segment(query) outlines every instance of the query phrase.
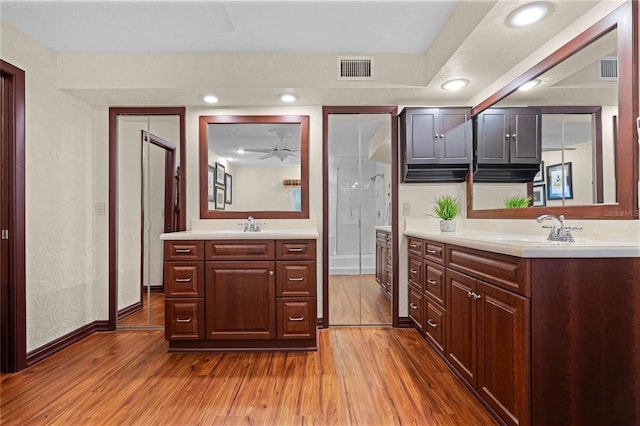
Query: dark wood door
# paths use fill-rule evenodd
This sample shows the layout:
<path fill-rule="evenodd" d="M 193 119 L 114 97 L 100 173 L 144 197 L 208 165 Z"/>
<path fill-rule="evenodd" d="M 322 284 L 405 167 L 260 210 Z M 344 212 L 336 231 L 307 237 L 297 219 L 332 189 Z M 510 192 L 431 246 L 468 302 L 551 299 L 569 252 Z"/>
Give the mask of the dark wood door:
<path fill-rule="evenodd" d="M 275 261 L 245 261 L 227 262 L 206 262 L 206 290 L 205 301 L 206 323 L 206 333 L 207 339 L 276 339 L 276 302 Z"/>
<path fill-rule="evenodd" d="M 477 362 L 476 353 L 477 343 L 476 312 L 478 304 L 471 295 L 476 292 L 476 280 L 463 274 L 447 269 L 446 274 L 446 292 L 447 332 L 446 357 L 456 369 L 474 388 L 477 383 Z"/>
<path fill-rule="evenodd" d="M 530 350 L 529 299 L 488 284 L 478 281 L 476 294 L 481 298 L 474 301 L 479 317 L 477 323 L 477 355 L 477 391 L 509 425 L 530 425 L 530 372 L 527 361 Z"/>
<path fill-rule="evenodd" d="M 467 108 L 443 108 L 439 110 L 440 134 L 436 148 L 440 162 L 446 164 L 451 164 L 470 163 L 472 156 L 472 131 L 471 110 Z"/>
<path fill-rule="evenodd" d="M 479 114 L 477 120 L 477 162 L 480 164 L 508 164 L 509 162 L 510 121 L 511 109 L 491 108 Z"/>
<path fill-rule="evenodd" d="M 511 164 L 533 164 L 540 163 L 541 159 L 541 110 L 534 108 L 513 108 L 511 115 L 510 159 Z"/>
<path fill-rule="evenodd" d="M 406 160 L 406 164 L 434 164 L 439 163 L 438 153 L 436 147 L 438 140 L 436 136 L 440 133 L 438 122 L 438 108 L 431 108 L 429 109 L 406 109 L 401 117 L 404 131 L 402 135 L 404 139 Z"/>

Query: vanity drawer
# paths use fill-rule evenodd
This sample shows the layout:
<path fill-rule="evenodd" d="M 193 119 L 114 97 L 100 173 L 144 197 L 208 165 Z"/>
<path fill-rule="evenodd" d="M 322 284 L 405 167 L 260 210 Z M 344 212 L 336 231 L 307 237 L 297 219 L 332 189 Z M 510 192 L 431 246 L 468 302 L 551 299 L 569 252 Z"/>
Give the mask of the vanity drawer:
<path fill-rule="evenodd" d="M 204 241 L 180 241 L 176 240 L 174 241 L 164 240 L 164 261 L 183 261 L 204 260 Z"/>
<path fill-rule="evenodd" d="M 424 291 L 442 306 L 445 306 L 445 267 L 425 260 L 424 263 Z"/>
<path fill-rule="evenodd" d="M 275 242 L 272 240 L 253 240 L 249 241 L 245 240 L 214 240 L 206 241 L 206 260 L 273 260 L 275 257 Z"/>
<path fill-rule="evenodd" d="M 408 260 L 408 280 L 410 284 L 421 290 L 424 290 L 423 275 L 423 259 L 419 257 L 413 255 L 409 255 Z"/>
<path fill-rule="evenodd" d="M 165 299 L 165 340 L 197 340 L 204 339 L 204 299 L 188 298 L 183 299 Z"/>
<path fill-rule="evenodd" d="M 290 260 L 307 259 L 311 260 L 316 259 L 316 240 L 278 240 L 276 243 L 276 260 Z"/>
<path fill-rule="evenodd" d="M 417 327 L 421 329 L 423 328 L 423 300 L 424 296 L 420 291 L 410 286 L 408 288 L 409 292 L 408 297 L 408 315 L 414 322 Z"/>
<path fill-rule="evenodd" d="M 444 244 L 442 243 L 430 241 L 424 241 L 423 246 L 424 250 L 423 255 L 424 258 L 440 264 L 444 264 L 445 260 L 445 255 Z"/>
<path fill-rule="evenodd" d="M 204 297 L 204 266 L 203 262 L 194 262 L 190 263 L 186 262 L 174 263 L 164 263 L 164 270 L 165 297 Z"/>
<path fill-rule="evenodd" d="M 425 306 L 425 320 L 423 328 L 427 337 L 434 343 L 435 347 L 442 352 L 444 352 L 445 334 L 445 322 L 446 318 L 445 314 L 445 310 L 432 301 L 427 297 L 424 304 Z"/>
<path fill-rule="evenodd" d="M 478 250 L 462 247 L 447 245 L 447 266 L 451 268 L 467 274 L 505 289 L 510 290 L 526 297 L 530 297 L 530 264 L 528 259 L 521 258 Z"/>
<path fill-rule="evenodd" d="M 382 243 L 386 243 L 386 241 L 388 233 L 383 231 L 378 231 L 377 229 L 376 234 L 376 240 Z"/>
<path fill-rule="evenodd" d="M 316 276 L 316 261 L 298 261 L 284 262 L 277 262 L 277 276 L 276 291 L 277 297 L 307 297 L 316 296 L 317 291 Z"/>
<path fill-rule="evenodd" d="M 283 298 L 277 300 L 277 339 L 309 339 L 315 337 L 317 316 L 316 313 L 316 298 Z"/>
<path fill-rule="evenodd" d="M 423 240 L 413 237 L 408 237 L 408 252 L 415 255 L 420 256 L 424 255 L 423 254 Z"/>

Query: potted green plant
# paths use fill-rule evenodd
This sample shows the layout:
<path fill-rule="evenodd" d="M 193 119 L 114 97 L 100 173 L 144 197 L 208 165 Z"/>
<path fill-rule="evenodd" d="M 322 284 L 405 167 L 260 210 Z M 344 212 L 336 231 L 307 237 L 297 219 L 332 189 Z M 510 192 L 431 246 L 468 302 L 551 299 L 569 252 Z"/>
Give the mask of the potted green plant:
<path fill-rule="evenodd" d="M 455 231 L 455 225 L 456 227 L 455 218 L 460 212 L 461 208 L 456 197 L 448 195 L 443 195 L 443 196 L 435 198 L 433 210 L 437 217 L 441 218 L 440 225 L 441 232 L 451 232 Z"/>
<path fill-rule="evenodd" d="M 531 196 L 515 195 L 504 199 L 503 203 L 505 208 L 523 208 L 528 207 L 532 198 Z"/>

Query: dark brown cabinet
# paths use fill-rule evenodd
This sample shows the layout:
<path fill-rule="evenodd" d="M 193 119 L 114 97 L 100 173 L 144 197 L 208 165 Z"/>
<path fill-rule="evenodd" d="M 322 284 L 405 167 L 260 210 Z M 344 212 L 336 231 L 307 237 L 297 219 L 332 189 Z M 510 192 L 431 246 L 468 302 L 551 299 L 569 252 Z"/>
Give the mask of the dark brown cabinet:
<path fill-rule="evenodd" d="M 472 158 L 472 125 L 470 108 L 405 108 L 400 115 L 400 132 L 404 169 L 403 182 L 455 181 L 464 180 L 468 171 Z"/>
<path fill-rule="evenodd" d="M 477 119 L 476 160 L 477 164 L 539 164 L 541 160 L 541 110 L 536 108 L 489 108 L 478 115 Z"/>
<path fill-rule="evenodd" d="M 391 298 L 392 292 L 392 284 L 393 280 L 392 269 L 392 258 L 391 233 L 385 231 L 377 230 L 376 233 L 376 250 L 375 279 L 387 296 Z"/>
<path fill-rule="evenodd" d="M 164 271 L 166 287 L 165 304 L 165 338 L 169 340 L 170 350 L 273 349 L 292 349 L 307 350 L 316 348 L 316 327 L 317 317 L 316 242 L 312 240 L 208 240 L 204 241 L 165 241 L 165 260 Z"/>

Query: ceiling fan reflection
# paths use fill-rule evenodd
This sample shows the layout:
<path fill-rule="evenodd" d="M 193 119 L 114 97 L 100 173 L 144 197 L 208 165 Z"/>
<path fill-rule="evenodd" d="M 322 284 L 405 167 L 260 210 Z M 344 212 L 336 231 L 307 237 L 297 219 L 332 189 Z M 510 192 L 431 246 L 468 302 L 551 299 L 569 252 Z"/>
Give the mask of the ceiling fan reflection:
<path fill-rule="evenodd" d="M 254 149 L 246 148 L 243 150 L 246 152 L 262 153 L 266 154 L 261 156 L 257 159 L 261 160 L 276 157 L 282 162 L 290 156 L 298 157 L 299 155 L 295 153 L 300 151 L 298 150 L 293 150 L 289 148 L 285 147 L 280 147 L 277 146 L 269 148 L 256 148 Z"/>

